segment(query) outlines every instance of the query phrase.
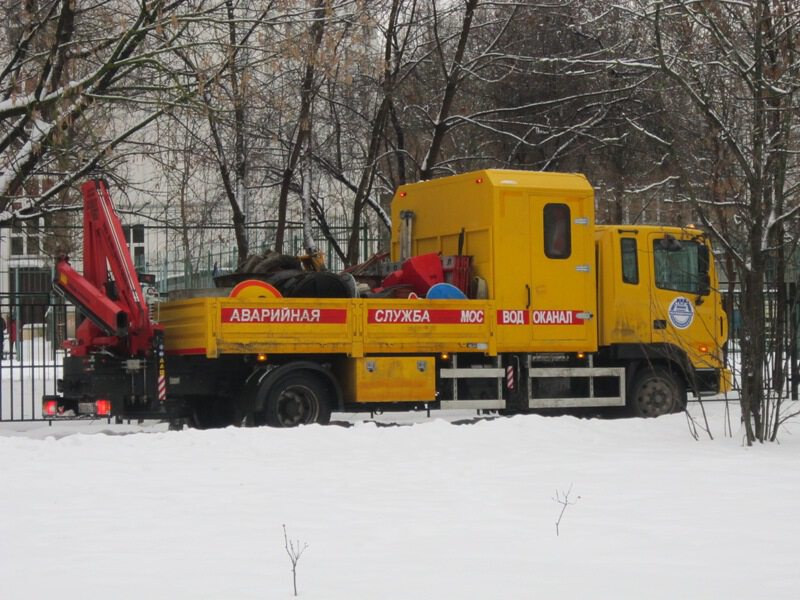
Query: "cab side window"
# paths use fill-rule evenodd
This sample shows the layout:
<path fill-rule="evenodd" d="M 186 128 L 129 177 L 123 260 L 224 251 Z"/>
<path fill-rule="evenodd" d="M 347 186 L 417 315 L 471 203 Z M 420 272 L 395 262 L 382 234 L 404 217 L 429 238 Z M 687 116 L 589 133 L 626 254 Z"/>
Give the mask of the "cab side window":
<path fill-rule="evenodd" d="M 571 254 L 571 243 L 570 210 L 568 205 L 557 203 L 545 204 L 543 213 L 544 233 L 544 246 L 545 254 L 548 258 L 557 259 L 567 259 Z"/>
<path fill-rule="evenodd" d="M 662 289 L 697 294 L 702 293 L 703 273 L 701 269 L 701 245 L 693 241 L 682 241 L 671 238 L 654 241 L 653 248 L 656 286 Z"/>

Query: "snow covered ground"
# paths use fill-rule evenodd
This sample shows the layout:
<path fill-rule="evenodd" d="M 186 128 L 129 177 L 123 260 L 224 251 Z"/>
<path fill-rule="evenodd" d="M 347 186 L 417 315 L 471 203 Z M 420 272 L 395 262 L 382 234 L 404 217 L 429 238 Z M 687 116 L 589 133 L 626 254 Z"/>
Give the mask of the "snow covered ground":
<path fill-rule="evenodd" d="M 786 428 L 780 444 L 744 448 L 736 411 L 732 415 L 734 437 L 723 436 L 724 404 L 706 404 L 715 440 L 691 438 L 684 414 L 653 420 L 603 420 L 532 416 L 473 420 L 461 425 L 417 414 L 380 416 L 380 422 L 410 425 L 383 427 L 361 415 L 348 426 L 311 426 L 293 430 L 249 429 L 169 432 L 162 426 L 109 426 L 104 423 L 0 424 L 0 597 L 6 600 L 22 598 L 281 598 L 292 598 L 290 563 L 284 549 L 282 526 L 308 547 L 298 565 L 299 595 L 306 599 L 685 598 L 796 598 L 800 589 L 798 503 L 800 499 L 800 438 L 797 425 Z M 552 499 L 572 486 L 570 500 L 557 537 L 555 526 L 561 507 Z"/>

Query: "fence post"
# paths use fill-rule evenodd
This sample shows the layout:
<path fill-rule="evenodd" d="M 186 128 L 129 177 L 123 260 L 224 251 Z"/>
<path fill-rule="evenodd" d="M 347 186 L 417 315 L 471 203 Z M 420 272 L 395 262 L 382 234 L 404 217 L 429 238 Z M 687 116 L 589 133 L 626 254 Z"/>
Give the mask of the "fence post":
<path fill-rule="evenodd" d="M 47 321 L 48 321 L 45 326 L 45 340 L 50 339 L 50 358 L 55 359 L 55 353 L 57 333 L 57 325 L 56 310 L 54 306 L 54 294 L 52 291 L 47 294 L 47 300 L 48 308 L 45 314 Z M 55 280 L 55 265 L 51 265 L 51 280 Z"/>
<path fill-rule="evenodd" d="M 789 316 L 789 342 L 790 346 L 789 350 L 790 362 L 791 390 L 791 399 L 795 401 L 798 400 L 798 388 L 800 383 L 798 379 L 798 328 L 797 285 L 795 281 L 789 284 L 789 310 L 787 311 Z"/>
<path fill-rule="evenodd" d="M 20 269 L 18 266 L 15 270 L 15 292 L 13 300 L 14 304 L 14 314 L 13 318 L 14 326 L 14 351 L 17 361 L 22 361 L 22 346 L 21 342 L 22 334 L 22 329 L 20 319 L 21 315 L 20 308 Z"/>

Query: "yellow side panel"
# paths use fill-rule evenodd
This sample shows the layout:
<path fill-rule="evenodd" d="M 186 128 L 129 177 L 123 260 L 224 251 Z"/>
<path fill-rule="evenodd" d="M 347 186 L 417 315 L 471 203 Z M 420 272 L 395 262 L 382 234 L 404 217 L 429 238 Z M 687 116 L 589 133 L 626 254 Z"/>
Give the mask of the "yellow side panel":
<path fill-rule="evenodd" d="M 217 356 L 216 340 L 213 334 L 213 316 L 217 312 L 213 309 L 217 298 L 203 297 L 162 303 L 158 305 L 158 319 L 164 327 L 165 333 L 165 348 L 168 353 L 191 354 L 205 355 L 213 358 Z"/>
<path fill-rule="evenodd" d="M 435 360 L 431 357 L 380 357 L 358 358 L 350 361 L 344 392 L 347 398 L 357 402 L 430 402 L 435 400 Z"/>
<path fill-rule="evenodd" d="M 165 329 L 166 351 L 173 354 L 199 354 L 214 358 L 223 353 L 241 354 L 260 353 L 328 353 L 359 354 L 360 340 L 355 329 L 360 322 L 353 315 L 358 312 L 353 300 L 345 299 L 236 298 L 212 297 L 171 301 L 160 304 L 159 317 Z"/>
<path fill-rule="evenodd" d="M 429 238 L 425 239 L 418 239 L 416 245 L 416 255 L 422 255 L 432 253 L 436 253 L 440 251 L 440 242 L 439 238 Z"/>
<path fill-rule="evenodd" d="M 595 241 L 598 260 L 597 266 L 598 274 L 597 283 L 598 337 L 598 346 L 608 346 L 612 337 L 608 310 L 613 310 L 614 304 L 614 286 L 616 282 L 615 278 L 608 278 L 605 271 L 608 267 L 609 256 L 613 255 L 611 248 L 611 234 L 601 226 L 595 228 Z"/>
<path fill-rule="evenodd" d="M 487 282 L 491 282 L 490 236 L 493 188 L 489 181 L 484 179 L 479 185 L 476 180 L 481 178 L 480 172 L 432 180 L 401 187 L 410 191 L 404 196 L 396 195 L 392 205 L 393 223 L 400 223 L 399 211 L 408 210 L 414 212 L 412 254 L 417 255 L 433 252 L 445 254 L 458 254 L 458 236 L 464 231 L 464 254 L 473 256 L 473 265 Z M 392 260 L 399 260 L 399 227 L 394 227 L 392 234 Z"/>
<path fill-rule="evenodd" d="M 373 299 L 363 301 L 361 314 L 364 350 L 365 354 L 440 352 L 485 352 L 491 354 L 496 354 L 495 339 L 493 334 L 494 312 L 492 303 L 473 300 L 429 300 Z"/>
<path fill-rule="evenodd" d="M 443 256 L 458 255 L 459 246 L 458 241 L 460 236 L 456 234 L 451 235 L 446 235 L 441 238 L 441 251 Z M 462 254 L 464 254 L 464 250 L 462 247 Z"/>
<path fill-rule="evenodd" d="M 221 353 L 339 353 L 349 354 L 354 350 L 355 320 L 352 316 L 355 311 L 354 301 L 346 299 L 286 298 L 253 299 L 220 298 L 215 318 L 219 325 L 217 345 Z"/>
<path fill-rule="evenodd" d="M 483 278 L 486 282 L 488 286 L 489 298 L 494 298 L 495 290 L 494 275 L 492 269 L 493 262 L 491 259 L 491 231 L 487 228 L 475 230 L 465 232 L 465 240 L 464 255 L 469 255 L 473 257 L 472 263 L 473 271 L 473 275 Z"/>

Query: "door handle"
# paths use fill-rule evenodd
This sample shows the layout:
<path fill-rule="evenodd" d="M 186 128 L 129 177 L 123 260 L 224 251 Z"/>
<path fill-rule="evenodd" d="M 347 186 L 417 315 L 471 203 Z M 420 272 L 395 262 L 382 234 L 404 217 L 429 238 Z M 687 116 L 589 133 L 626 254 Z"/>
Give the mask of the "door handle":
<path fill-rule="evenodd" d="M 531 302 L 531 290 L 530 286 L 527 284 L 525 285 L 526 291 L 526 297 L 527 299 L 526 310 L 530 308 Z"/>
<path fill-rule="evenodd" d="M 659 329 L 664 330 L 662 329 L 666 329 L 666 320 L 662 319 L 658 319 L 653 321 L 653 328 L 658 330 Z"/>

